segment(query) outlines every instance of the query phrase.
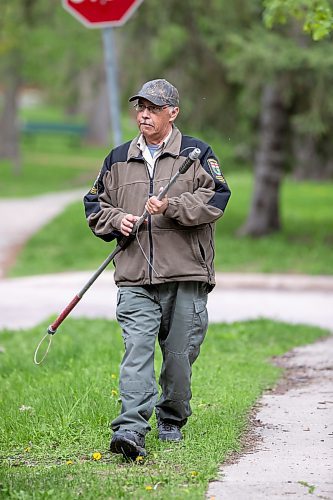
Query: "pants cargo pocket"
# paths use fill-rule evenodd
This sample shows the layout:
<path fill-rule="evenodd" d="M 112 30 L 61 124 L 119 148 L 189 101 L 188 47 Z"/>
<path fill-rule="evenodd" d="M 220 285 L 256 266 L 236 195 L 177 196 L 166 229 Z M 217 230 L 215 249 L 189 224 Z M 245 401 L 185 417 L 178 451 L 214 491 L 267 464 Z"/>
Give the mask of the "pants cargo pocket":
<path fill-rule="evenodd" d="M 198 299 L 194 300 L 194 313 L 193 322 L 189 345 L 189 356 L 191 365 L 196 360 L 198 356 L 200 351 L 200 347 L 205 337 L 207 331 L 208 325 L 208 315 L 206 307 L 207 298 L 202 299 Z"/>

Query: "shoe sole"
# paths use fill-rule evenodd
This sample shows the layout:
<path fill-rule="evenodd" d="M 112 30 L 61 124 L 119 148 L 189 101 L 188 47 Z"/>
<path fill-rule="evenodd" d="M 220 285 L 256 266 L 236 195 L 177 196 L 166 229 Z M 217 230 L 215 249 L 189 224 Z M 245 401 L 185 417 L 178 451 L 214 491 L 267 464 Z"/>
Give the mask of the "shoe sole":
<path fill-rule="evenodd" d="M 145 457 L 147 454 L 145 449 L 137 445 L 135 442 L 124 437 L 120 437 L 112 440 L 110 447 L 110 451 L 117 454 L 122 454 L 126 459 L 135 460 L 139 456 Z"/>
<path fill-rule="evenodd" d="M 179 442 L 184 438 L 174 438 L 158 436 L 158 439 L 161 441 L 178 442 Z"/>

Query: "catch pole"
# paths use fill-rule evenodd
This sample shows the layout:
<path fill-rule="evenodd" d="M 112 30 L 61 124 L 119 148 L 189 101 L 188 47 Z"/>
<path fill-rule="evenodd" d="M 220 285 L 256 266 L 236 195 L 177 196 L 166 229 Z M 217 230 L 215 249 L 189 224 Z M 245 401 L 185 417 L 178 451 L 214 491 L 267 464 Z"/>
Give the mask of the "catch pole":
<path fill-rule="evenodd" d="M 63 310 L 52 324 L 47 328 L 47 333 L 37 347 L 34 358 L 35 364 L 40 364 L 46 356 L 48 349 L 41 361 L 37 362 L 37 353 L 42 342 L 47 336 L 47 334 L 54 335 L 59 327 L 79 302 L 87 291 L 118 253 L 125 249 L 135 238 L 140 227 L 149 215 L 149 213 L 146 209 L 133 227 L 132 232 L 129 236 L 122 236 L 113 252 L 106 258 L 89 280 L 77 294 L 73 298 L 70 302 Z M 158 200 L 162 200 L 169 190 L 170 188 L 176 181 L 180 175 L 185 173 L 199 156 L 201 152 L 200 148 L 195 148 L 190 153 L 179 169 L 170 180 L 157 197 Z"/>

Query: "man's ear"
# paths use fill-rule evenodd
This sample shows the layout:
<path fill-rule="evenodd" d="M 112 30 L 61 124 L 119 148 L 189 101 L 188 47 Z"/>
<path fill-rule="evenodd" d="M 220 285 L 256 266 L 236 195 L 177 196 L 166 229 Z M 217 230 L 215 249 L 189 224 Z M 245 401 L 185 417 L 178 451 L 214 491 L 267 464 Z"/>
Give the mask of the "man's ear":
<path fill-rule="evenodd" d="M 172 109 L 171 107 L 170 114 L 170 118 L 169 120 L 171 123 L 174 122 L 177 117 L 180 110 L 179 111 L 179 107 L 173 107 Z"/>

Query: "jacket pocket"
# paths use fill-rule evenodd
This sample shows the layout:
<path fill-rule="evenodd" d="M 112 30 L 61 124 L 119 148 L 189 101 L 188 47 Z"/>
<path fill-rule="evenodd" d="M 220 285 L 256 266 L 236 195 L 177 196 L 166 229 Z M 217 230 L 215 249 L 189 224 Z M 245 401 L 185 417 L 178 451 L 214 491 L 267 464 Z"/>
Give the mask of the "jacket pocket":
<path fill-rule="evenodd" d="M 195 280 L 200 281 L 202 277 L 205 281 L 208 277 L 207 267 L 201 256 L 196 231 L 183 229 L 175 231 L 170 230 L 164 231 L 158 230 L 153 233 L 153 238 L 154 260 L 153 264 L 158 274 L 157 278 L 166 278 L 167 281 Z"/>
<path fill-rule="evenodd" d="M 192 242 L 192 249 L 196 258 L 200 264 L 204 267 L 206 267 L 206 259 L 205 250 L 199 239 L 198 234 L 199 233 L 194 233 L 191 238 Z"/>

